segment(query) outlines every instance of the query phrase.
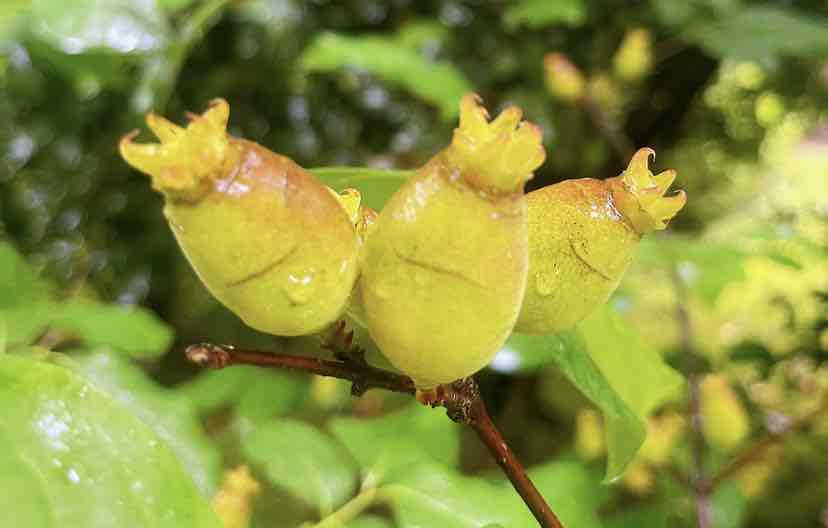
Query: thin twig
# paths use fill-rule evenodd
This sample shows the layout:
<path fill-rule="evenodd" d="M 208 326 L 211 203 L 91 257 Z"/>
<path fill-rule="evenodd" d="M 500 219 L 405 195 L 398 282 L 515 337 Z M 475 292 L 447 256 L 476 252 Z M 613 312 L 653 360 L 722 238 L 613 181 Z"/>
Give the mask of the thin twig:
<path fill-rule="evenodd" d="M 470 425 L 512 484 L 541 526 L 547 528 L 562 528 L 562 524 L 528 476 L 524 467 L 511 450 L 489 415 L 475 379 L 469 377 L 457 381 L 451 384 L 443 385 L 426 395 L 418 394 L 418 400 L 434 407 L 441 406 L 446 408 L 449 416 L 452 420 Z"/>
<path fill-rule="evenodd" d="M 684 358 L 683 365 L 684 373 L 688 380 L 688 410 L 691 429 L 691 439 L 693 466 L 693 473 L 691 477 L 691 488 L 694 494 L 695 503 L 698 522 L 698 528 L 712 528 L 712 507 L 710 499 L 711 485 L 705 474 L 706 442 L 704 436 L 704 424 L 701 405 L 700 390 L 700 377 L 696 364 L 691 321 L 686 307 L 687 299 L 687 293 L 678 271 L 674 268 L 672 272 L 677 297 L 676 308 L 676 316 L 679 326 L 680 343 Z"/>
<path fill-rule="evenodd" d="M 788 436 L 803 429 L 821 415 L 828 412 L 828 397 L 815 410 L 801 417 L 780 431 L 771 432 L 748 448 L 723 467 L 715 476 L 710 479 L 710 488 L 714 489 L 722 482 L 734 476 L 752 464 L 760 460 L 770 447 L 780 442 Z"/>
<path fill-rule="evenodd" d="M 185 352 L 189 360 L 201 366 L 218 369 L 236 365 L 253 365 L 263 367 L 306 371 L 313 374 L 344 379 L 352 382 L 352 394 L 358 396 L 370 389 L 379 388 L 395 392 L 416 395 L 419 402 L 436 407 L 444 407 L 452 420 L 470 425 L 495 459 L 542 528 L 564 528 L 561 523 L 527 475 L 525 469 L 509 447 L 489 416 L 474 378 L 468 378 L 427 391 L 418 391 L 412 379 L 404 375 L 372 367 L 365 362 L 358 349 L 351 346 L 352 335 L 345 334 L 345 353 L 337 353 L 338 360 L 325 360 L 307 357 L 237 349 L 231 346 L 208 344 L 191 345 Z M 341 324 L 337 329 L 343 331 Z"/>
<path fill-rule="evenodd" d="M 360 396 L 370 389 L 377 388 L 414 395 L 416 391 L 413 381 L 406 376 L 347 360 L 324 360 L 310 357 L 242 350 L 230 346 L 205 343 L 188 347 L 186 351 L 187 359 L 201 366 L 218 369 L 236 365 L 250 365 L 264 367 L 303 371 L 322 376 L 344 379 L 352 382 L 352 394 Z"/>
<path fill-rule="evenodd" d="M 577 101 L 580 106 L 590 118 L 594 125 L 604 136 L 620 160 L 625 164 L 632 156 L 635 150 L 634 144 L 631 140 L 622 130 L 613 118 L 593 99 L 586 94 Z"/>

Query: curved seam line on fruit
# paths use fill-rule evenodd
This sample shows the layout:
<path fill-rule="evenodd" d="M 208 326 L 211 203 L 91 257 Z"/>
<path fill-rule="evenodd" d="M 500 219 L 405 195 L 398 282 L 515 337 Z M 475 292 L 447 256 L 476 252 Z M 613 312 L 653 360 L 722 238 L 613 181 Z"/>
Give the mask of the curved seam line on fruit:
<path fill-rule="evenodd" d="M 460 272 L 440 267 L 420 261 L 416 259 L 403 255 L 397 248 L 394 248 L 394 252 L 397 257 L 407 263 L 433 272 L 447 275 L 459 278 L 481 288 L 485 288 L 484 285 L 473 279 L 464 275 Z"/>
<path fill-rule="evenodd" d="M 286 260 L 295 253 L 299 244 L 295 244 L 286 254 L 272 262 L 263 268 L 253 272 L 239 279 L 226 284 L 227 287 L 234 287 L 242 285 L 248 282 L 264 276 Z"/>
<path fill-rule="evenodd" d="M 608 281 L 612 281 L 612 278 L 607 275 L 603 272 L 598 269 L 578 253 L 577 247 L 571 237 L 569 240 L 571 248 L 575 256 L 591 270 L 603 278 Z"/>

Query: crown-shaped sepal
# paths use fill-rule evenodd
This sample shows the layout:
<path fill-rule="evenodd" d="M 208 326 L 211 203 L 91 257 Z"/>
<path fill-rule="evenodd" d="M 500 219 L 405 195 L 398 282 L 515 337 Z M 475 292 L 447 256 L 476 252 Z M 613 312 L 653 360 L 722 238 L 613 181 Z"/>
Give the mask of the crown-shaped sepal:
<path fill-rule="evenodd" d="M 120 154 L 127 163 L 152 178 L 152 187 L 170 197 L 193 198 L 206 188 L 206 183 L 221 176 L 226 163 L 229 149 L 229 139 L 226 131 L 229 115 L 229 105 L 224 99 L 214 99 L 202 115 L 188 114 L 190 122 L 185 129 L 152 112 L 145 117 L 147 125 L 159 139 L 160 143 L 137 144 L 132 141 L 138 134 L 137 130 L 124 136 L 119 143 Z"/>
<path fill-rule="evenodd" d="M 445 151 L 449 163 L 458 169 L 462 178 L 467 183 L 482 190 L 500 193 L 509 193 L 522 190 L 523 184 L 534 176 L 532 172 L 544 162 L 545 155 L 540 128 L 529 122 L 521 121 L 522 111 L 516 107 L 509 107 L 491 121 L 478 95 L 470 93 L 464 96 L 461 102 L 459 126 L 455 129 L 451 145 Z"/>
<path fill-rule="evenodd" d="M 684 206 L 687 199 L 686 194 L 682 189 L 669 196 L 665 195 L 676 177 L 676 170 L 669 169 L 655 175 L 649 169 L 649 157 L 655 157 L 655 152 L 650 148 L 641 148 L 633 156 L 627 168 L 613 186 L 613 196 L 619 209 L 629 220 L 637 231 L 642 234 L 665 229 L 668 223 Z"/>

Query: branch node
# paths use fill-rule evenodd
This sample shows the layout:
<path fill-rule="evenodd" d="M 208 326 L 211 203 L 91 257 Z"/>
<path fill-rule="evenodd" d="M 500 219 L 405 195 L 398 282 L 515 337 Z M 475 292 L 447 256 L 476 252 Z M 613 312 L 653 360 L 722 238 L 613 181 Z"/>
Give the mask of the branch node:
<path fill-rule="evenodd" d="M 226 367 L 230 361 L 232 352 L 234 348 L 232 345 L 217 345 L 209 343 L 201 343 L 194 345 L 190 345 L 185 352 L 186 357 L 192 362 L 199 366 L 216 369 L 222 369 Z"/>

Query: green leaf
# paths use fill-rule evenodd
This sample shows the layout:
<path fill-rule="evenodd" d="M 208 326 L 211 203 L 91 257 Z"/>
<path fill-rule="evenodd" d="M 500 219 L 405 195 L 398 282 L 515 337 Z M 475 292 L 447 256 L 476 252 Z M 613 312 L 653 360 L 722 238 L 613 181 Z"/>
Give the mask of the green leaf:
<path fill-rule="evenodd" d="M 505 527 L 535 526 L 536 522 L 525 504 L 507 480 L 502 477 L 493 482 L 476 477 L 468 477 L 438 466 L 424 464 L 414 468 L 401 482 L 382 486 L 380 496 L 391 505 L 399 524 L 403 526 L 443 526 L 455 528 L 478 528 L 489 525 L 501 525 Z M 602 526 L 596 514 L 599 498 L 603 495 L 598 479 L 591 475 L 579 462 L 563 461 L 544 465 L 529 471 L 540 492 L 547 498 L 564 525 L 574 527 L 597 528 Z"/>
<path fill-rule="evenodd" d="M 597 515 L 598 509 L 609 493 L 609 489 L 601 485 L 599 477 L 582 463 L 574 458 L 564 458 L 531 468 L 528 473 L 538 489 L 566 526 L 599 528 L 602 524 Z M 505 482 L 501 485 L 511 490 L 511 483 Z"/>
<path fill-rule="evenodd" d="M 452 65 L 446 62 L 433 62 L 394 39 L 384 36 L 366 35 L 353 37 L 330 32 L 326 32 L 315 38 L 311 45 L 306 49 L 301 58 L 302 65 L 308 72 L 328 72 L 335 71 L 347 66 L 361 68 L 375 75 L 385 81 L 402 87 L 438 107 L 444 120 L 453 120 L 458 114 L 459 101 L 464 94 L 471 90 L 471 86 L 467 79 Z"/>
<path fill-rule="evenodd" d="M 310 169 L 312 173 L 324 184 L 340 192 L 348 187 L 358 189 L 362 197 L 362 203 L 377 211 L 381 210 L 385 203 L 393 194 L 415 171 L 389 170 L 354 167 L 326 167 Z"/>
<path fill-rule="evenodd" d="M 510 30 L 514 30 L 521 26 L 525 26 L 532 29 L 543 28 L 553 24 L 559 23 L 571 26 L 580 26 L 586 21 L 586 6 L 582 0 L 518 0 L 511 5 L 504 14 L 504 24 Z"/>
<path fill-rule="evenodd" d="M 290 373 L 268 370 L 251 366 L 236 366 L 231 369 L 204 371 L 193 380 L 178 387 L 176 391 L 191 401 L 199 413 L 203 415 L 210 414 L 224 407 L 228 407 L 234 410 L 238 416 L 255 421 L 283 415 L 301 405 L 307 395 L 309 385 L 306 379 Z"/>
<path fill-rule="evenodd" d="M 348 454 L 330 438 L 310 425 L 294 420 L 279 420 L 260 424 L 242 438 L 242 448 L 245 455 L 251 462 L 262 467 L 269 481 L 314 506 L 322 516 L 328 514 L 348 499 L 356 489 L 357 477 Z"/>
<path fill-rule="evenodd" d="M 525 505 L 514 490 L 498 483 L 493 483 L 479 478 L 463 476 L 446 468 L 424 464 L 415 467 L 398 483 L 385 485 L 380 490 L 380 496 L 392 507 L 399 526 L 416 526 L 464 528 L 479 528 L 488 524 L 500 524 L 504 526 L 531 526 L 536 523 Z"/>
<path fill-rule="evenodd" d="M 712 497 L 712 525 L 718 528 L 741 528 L 744 524 L 747 505 L 746 499 L 742 493 L 738 483 L 733 481 L 727 481 L 720 485 L 716 490 Z"/>
<path fill-rule="evenodd" d="M 32 0 L 33 34 L 39 40 L 68 55 L 75 55 L 92 52 L 122 55 L 151 53 L 162 50 L 167 44 L 168 27 L 161 11 L 154 0 L 75 0 L 68 2 L 61 0 Z"/>
<path fill-rule="evenodd" d="M 167 11 L 175 11 L 180 10 L 189 6 L 197 0 L 158 0 L 159 7 Z"/>
<path fill-rule="evenodd" d="M 605 528 L 631 528 L 654 527 L 667 527 L 668 512 L 665 506 L 668 505 L 666 500 L 662 500 L 654 505 L 642 508 L 634 509 L 627 509 L 611 517 L 605 521 Z"/>
<path fill-rule="evenodd" d="M 0 242 L 0 293 L 0 310 L 14 306 L 28 303 L 47 298 L 50 290 L 49 285 L 37 275 L 20 254 L 8 243 Z"/>
<path fill-rule="evenodd" d="M 0 44 L 14 37 L 20 27 L 25 15 L 30 9 L 29 0 L 4 0 L 0 5 Z"/>
<path fill-rule="evenodd" d="M 692 240 L 676 237 L 644 238 L 640 244 L 639 257 L 640 264 L 668 268 L 675 266 L 680 277 L 688 289 L 709 304 L 713 304 L 727 285 L 745 279 L 744 266 L 745 253 L 736 248 L 725 244 Z"/>
<path fill-rule="evenodd" d="M 578 327 L 580 334 L 583 338 L 590 356 L 615 392 L 620 396 L 641 420 L 645 420 L 653 410 L 669 399 L 678 395 L 684 383 L 682 376 L 666 364 L 655 349 L 645 344 L 630 326 L 615 312 L 608 305 L 583 321 Z"/>
<path fill-rule="evenodd" d="M 415 19 L 404 24 L 397 33 L 397 41 L 404 46 L 414 50 L 420 50 L 429 45 L 436 45 L 441 44 L 446 40 L 450 33 L 449 28 L 445 25 L 435 20 L 429 19 Z"/>
<path fill-rule="evenodd" d="M 0 400 L 4 403 L 0 417 L 0 513 L 0 526 L 38 528 L 61 526 L 142 526 L 186 528 L 220 527 L 209 507 L 180 465 L 175 454 L 145 425 L 120 404 L 70 370 L 62 367 L 17 356 L 0 355 Z"/>
<path fill-rule="evenodd" d="M 605 433 L 608 455 L 606 474 L 606 479 L 611 480 L 620 477 L 628 463 L 633 459 L 644 440 L 646 432 L 643 419 L 646 415 L 637 415 L 594 361 L 588 348 L 587 341 L 578 330 L 570 330 L 557 335 L 535 336 L 520 334 L 512 334 L 500 354 L 506 352 L 516 358 L 518 364 L 544 364 L 550 361 L 554 362 L 572 383 L 602 411 L 604 417 Z M 497 356 L 492 364 L 497 365 Z"/>
<path fill-rule="evenodd" d="M 157 358 L 164 354 L 172 342 L 173 334 L 171 329 L 150 311 L 139 307 L 124 307 L 83 300 L 72 300 L 61 303 L 50 301 L 43 301 L 0 311 L 0 320 L 5 320 L 8 330 L 8 341 L 16 345 L 29 343 L 48 327 L 73 332 L 88 346 L 107 345 L 128 355 L 139 358 Z"/>
<path fill-rule="evenodd" d="M 329 429 L 346 447 L 359 464 L 366 479 L 377 482 L 392 482 L 412 466 L 435 462 L 450 466 L 457 466 L 459 459 L 459 426 L 448 419 L 444 412 L 426 408 L 418 404 L 411 404 L 404 409 L 379 418 L 365 419 L 346 417 L 335 418 L 329 421 Z"/>
<path fill-rule="evenodd" d="M 203 430 L 195 410 L 188 400 L 168 389 L 162 387 L 153 381 L 136 365 L 121 357 L 100 351 L 75 357 L 79 371 L 90 381 L 128 409 L 132 414 L 154 430 L 158 437 L 171 449 L 203 495 L 208 499 L 215 493 L 221 471 L 220 455 Z"/>
<path fill-rule="evenodd" d="M 720 57 L 732 57 L 749 60 L 763 60 L 773 58 L 779 55 L 818 55 L 828 51 L 828 17 L 814 13 L 806 13 L 780 7 L 768 6 L 749 6 L 724 17 L 716 18 L 692 27 L 687 33 L 687 38 L 694 42 L 713 55 Z"/>
<path fill-rule="evenodd" d="M 392 528 L 391 522 L 381 517 L 374 515 L 363 515 L 347 523 L 346 528 Z"/>
<path fill-rule="evenodd" d="M 712 19 L 724 17 L 738 10 L 741 6 L 741 0 L 652 0 L 653 13 L 666 25 L 677 26 L 688 24 L 695 19 Z"/>

